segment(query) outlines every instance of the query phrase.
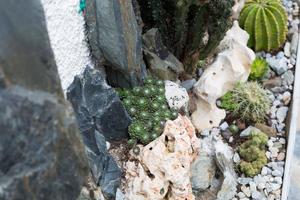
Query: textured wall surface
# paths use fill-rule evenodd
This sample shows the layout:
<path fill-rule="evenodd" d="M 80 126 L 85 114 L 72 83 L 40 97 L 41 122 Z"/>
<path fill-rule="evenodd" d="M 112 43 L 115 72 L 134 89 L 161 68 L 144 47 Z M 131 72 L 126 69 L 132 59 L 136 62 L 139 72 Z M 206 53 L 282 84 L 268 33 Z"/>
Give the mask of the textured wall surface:
<path fill-rule="evenodd" d="M 84 19 L 82 15 L 78 13 L 79 7 L 79 0 L 65 0 L 61 1 L 53 0 L 41 0 L 44 8 L 47 25 L 48 32 L 50 39 L 51 44 L 54 54 L 59 74 L 64 92 L 66 92 L 67 87 L 71 84 L 75 75 L 79 74 L 85 69 L 86 65 L 93 66 L 89 55 L 89 50 L 87 44 L 85 40 L 84 27 Z"/>

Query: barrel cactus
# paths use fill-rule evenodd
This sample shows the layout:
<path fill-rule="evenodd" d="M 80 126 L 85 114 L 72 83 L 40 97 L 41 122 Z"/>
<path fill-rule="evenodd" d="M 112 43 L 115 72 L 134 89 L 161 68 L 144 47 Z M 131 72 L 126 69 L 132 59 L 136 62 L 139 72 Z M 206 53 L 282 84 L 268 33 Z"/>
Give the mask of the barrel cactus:
<path fill-rule="evenodd" d="M 265 50 L 268 51 L 279 48 L 284 42 L 286 38 L 287 30 L 287 15 L 285 10 L 282 5 L 280 0 L 248 0 L 245 5 L 241 13 L 239 21 L 240 26 L 249 33 L 250 37 L 248 42 L 248 46 L 255 49 L 257 51 Z"/>

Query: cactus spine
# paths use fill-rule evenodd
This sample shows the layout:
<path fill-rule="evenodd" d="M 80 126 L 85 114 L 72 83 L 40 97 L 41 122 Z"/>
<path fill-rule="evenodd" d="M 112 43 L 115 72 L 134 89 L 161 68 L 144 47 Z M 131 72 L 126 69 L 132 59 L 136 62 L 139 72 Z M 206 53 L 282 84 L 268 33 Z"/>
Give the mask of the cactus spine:
<path fill-rule="evenodd" d="M 241 13 L 239 22 L 241 27 L 249 33 L 250 37 L 248 42 L 248 46 L 255 49 L 257 51 L 264 50 L 268 51 L 279 48 L 284 42 L 286 38 L 287 30 L 287 16 L 284 8 L 279 0 L 248 0 L 245 5 Z"/>

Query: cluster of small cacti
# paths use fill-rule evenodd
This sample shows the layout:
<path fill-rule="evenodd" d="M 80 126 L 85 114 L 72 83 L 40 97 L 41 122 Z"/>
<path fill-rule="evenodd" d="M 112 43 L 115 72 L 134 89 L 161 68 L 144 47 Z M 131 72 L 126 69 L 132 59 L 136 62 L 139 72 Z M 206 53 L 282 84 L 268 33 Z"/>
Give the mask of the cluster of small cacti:
<path fill-rule="evenodd" d="M 230 19 L 232 7 L 235 1 L 231 0 L 212 0 L 208 1 L 204 0 L 139 0 L 143 22 L 145 23 L 145 29 L 157 27 L 161 33 L 164 44 L 172 51 L 177 58 L 183 62 L 186 69 L 186 72 L 192 74 L 196 68 L 199 59 L 205 59 L 209 53 L 211 53 L 223 38 L 231 23 Z"/>
<path fill-rule="evenodd" d="M 270 51 L 270 50 L 279 48 L 284 42 L 286 38 L 287 30 L 287 15 L 285 10 L 280 0 L 248 0 L 245 5 L 241 13 L 239 22 L 241 27 L 249 33 L 250 37 L 248 42 L 248 46 L 255 49 L 256 51 L 265 50 Z"/>
<path fill-rule="evenodd" d="M 262 132 L 252 131 L 250 135 L 250 139 L 241 144 L 239 148 L 238 149 L 239 154 L 242 160 L 239 164 L 239 169 L 240 169 L 242 173 L 249 177 L 252 177 L 258 174 L 261 170 L 263 166 L 267 164 L 267 158 L 265 154 L 265 147 L 268 141 L 268 136 L 264 133 Z"/>
<path fill-rule="evenodd" d="M 245 83 L 241 83 L 237 84 L 235 88 L 224 95 L 221 99 L 221 107 L 228 111 L 230 111 L 236 116 L 243 120 L 250 122 L 263 122 L 265 119 L 267 113 L 269 112 L 271 103 L 266 91 L 256 82 L 247 82 Z"/>
<path fill-rule="evenodd" d="M 170 110 L 167 103 L 165 96 L 165 92 L 164 83 L 162 80 L 157 80 L 153 78 L 147 78 L 143 87 L 136 87 L 131 90 L 127 89 L 121 89 L 117 91 L 126 109 L 131 117 L 132 117 L 133 121 L 129 127 L 129 134 L 131 138 L 129 141 L 130 144 L 135 144 L 136 142 L 140 142 L 146 144 L 150 142 L 160 136 L 163 131 L 164 125 L 166 120 L 173 119 L 177 118 L 178 112 L 175 110 Z"/>
<path fill-rule="evenodd" d="M 265 76 L 268 71 L 269 67 L 268 63 L 262 58 L 256 58 L 253 62 L 251 66 L 251 71 L 249 76 L 249 80 L 260 80 Z"/>

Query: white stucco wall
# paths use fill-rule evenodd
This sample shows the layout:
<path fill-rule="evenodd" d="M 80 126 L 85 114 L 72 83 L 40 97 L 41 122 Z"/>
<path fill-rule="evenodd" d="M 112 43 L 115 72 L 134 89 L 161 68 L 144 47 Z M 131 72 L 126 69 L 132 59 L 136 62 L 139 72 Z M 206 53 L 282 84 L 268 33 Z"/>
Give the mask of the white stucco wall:
<path fill-rule="evenodd" d="M 47 25 L 48 32 L 50 39 L 51 44 L 54 54 L 59 74 L 64 92 L 65 92 L 73 80 L 74 76 L 81 73 L 87 65 L 92 66 L 93 68 L 92 62 L 90 57 L 90 53 L 85 40 L 84 27 L 84 19 L 82 15 L 78 13 L 79 5 L 79 0 L 41 0 L 44 8 Z"/>

